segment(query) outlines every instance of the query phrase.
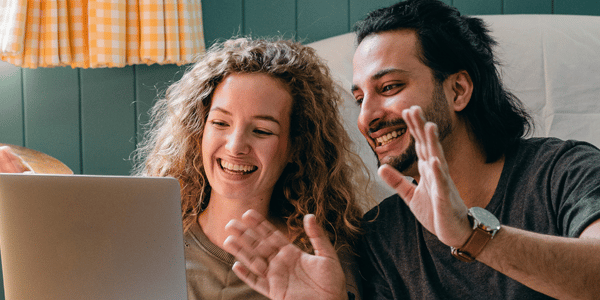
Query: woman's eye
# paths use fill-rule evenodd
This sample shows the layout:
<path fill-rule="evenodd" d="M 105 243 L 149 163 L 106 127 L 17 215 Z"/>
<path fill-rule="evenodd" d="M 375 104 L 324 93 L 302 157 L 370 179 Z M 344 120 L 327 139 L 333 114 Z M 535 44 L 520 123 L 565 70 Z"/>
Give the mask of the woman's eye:
<path fill-rule="evenodd" d="M 215 121 L 210 121 L 212 122 L 210 123 L 216 127 L 226 127 L 227 125 L 228 124 L 222 121 L 213 120 Z"/>
<path fill-rule="evenodd" d="M 273 135 L 273 133 L 271 132 L 259 129 L 257 129 L 253 131 L 256 133 L 256 134 L 268 136 L 269 135 Z"/>

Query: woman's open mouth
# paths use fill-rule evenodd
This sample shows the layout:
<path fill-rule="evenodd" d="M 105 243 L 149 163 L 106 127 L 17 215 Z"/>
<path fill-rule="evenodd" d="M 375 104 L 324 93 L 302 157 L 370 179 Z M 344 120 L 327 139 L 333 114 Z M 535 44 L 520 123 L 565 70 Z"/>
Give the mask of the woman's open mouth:
<path fill-rule="evenodd" d="M 217 159 L 218 164 L 220 165 L 221 169 L 229 173 L 234 174 L 249 174 L 257 170 L 258 168 L 257 166 L 249 165 L 247 165 L 235 164 L 224 161 L 221 159 Z"/>

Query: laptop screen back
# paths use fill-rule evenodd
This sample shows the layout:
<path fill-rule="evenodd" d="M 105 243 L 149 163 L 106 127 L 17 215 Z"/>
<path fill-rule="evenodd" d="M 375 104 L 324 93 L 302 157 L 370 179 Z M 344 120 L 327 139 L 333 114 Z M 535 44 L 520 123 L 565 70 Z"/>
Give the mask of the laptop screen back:
<path fill-rule="evenodd" d="M 179 182 L 172 178 L 111 176 L 0 174 L 0 251 L 6 299 L 187 299 Z"/>

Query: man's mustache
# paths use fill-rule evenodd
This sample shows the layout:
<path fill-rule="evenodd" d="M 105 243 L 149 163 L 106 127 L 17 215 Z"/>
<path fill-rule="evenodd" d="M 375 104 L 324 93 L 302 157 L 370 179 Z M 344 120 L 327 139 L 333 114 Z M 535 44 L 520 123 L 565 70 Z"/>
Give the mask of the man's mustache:
<path fill-rule="evenodd" d="M 404 120 L 399 118 L 400 119 L 397 119 L 382 121 L 376 123 L 369 127 L 368 132 L 370 134 L 387 127 L 396 126 L 403 125 L 401 126 L 406 126 L 406 124 Z"/>

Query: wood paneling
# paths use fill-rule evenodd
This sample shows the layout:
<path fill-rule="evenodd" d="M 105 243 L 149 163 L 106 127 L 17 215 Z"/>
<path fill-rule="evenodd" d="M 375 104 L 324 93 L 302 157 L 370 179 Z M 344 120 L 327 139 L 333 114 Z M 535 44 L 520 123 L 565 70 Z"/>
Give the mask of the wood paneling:
<path fill-rule="evenodd" d="M 552 13 L 559 14 L 582 15 L 600 15 L 600 1 L 596 0 L 554 0 L 554 12 Z"/>
<path fill-rule="evenodd" d="M 256 37 L 260 37 L 281 36 L 288 39 L 294 38 L 296 34 L 296 0 L 244 0 L 244 34 Z"/>
<path fill-rule="evenodd" d="M 481 15 L 502 14 L 502 0 L 453 0 L 452 5 L 456 7 L 462 14 L 469 15 Z"/>
<path fill-rule="evenodd" d="M 369 12 L 373 11 L 380 8 L 389 6 L 399 1 L 395 0 L 386 0 L 374 1 L 354 0 L 350 0 L 349 6 L 350 18 L 350 31 L 356 22 L 365 18 Z"/>
<path fill-rule="evenodd" d="M 51 68 L 23 69 L 24 118 L 25 146 L 32 149 L 45 153 L 58 159 L 67 165 L 76 173 L 81 173 L 80 148 L 81 144 L 80 133 L 80 98 L 78 82 L 78 70 L 65 67 Z"/>
<path fill-rule="evenodd" d="M 521 0 L 504 0 L 504 14 L 552 14 L 552 0 L 529 0 L 525 1 Z"/>
<path fill-rule="evenodd" d="M 202 13 L 204 32 L 205 41 L 207 48 L 219 39 L 226 39 L 234 35 L 239 35 L 244 33 L 242 26 L 243 22 L 243 0 L 209 0 L 207 1 L 202 1 Z"/>
<path fill-rule="evenodd" d="M 21 69 L 11 64 L 1 61 L 0 62 L 0 143 L 4 143 L 23 146 L 24 142 L 23 123 L 22 84 L 21 73 Z"/>
<path fill-rule="evenodd" d="M 137 141 L 140 141 L 143 136 L 144 128 L 149 121 L 149 111 L 158 97 L 162 97 L 170 85 L 180 79 L 184 72 L 187 66 L 167 65 L 160 66 L 160 65 L 151 66 L 143 65 L 139 65 L 135 67 L 135 91 L 136 95 L 135 100 L 136 116 L 136 125 Z"/>
<path fill-rule="evenodd" d="M 297 17 L 298 27 L 298 38 L 305 43 L 309 43 L 318 40 L 348 32 L 350 28 L 348 10 L 348 0 L 304 0 L 298 2 L 298 13 Z"/>
<path fill-rule="evenodd" d="M 87 69 L 81 70 L 81 120 L 83 173 L 92 174 L 128 174 L 131 169 L 131 164 L 128 157 L 135 148 L 135 133 L 136 127 L 135 118 L 133 66 L 122 68 Z"/>

